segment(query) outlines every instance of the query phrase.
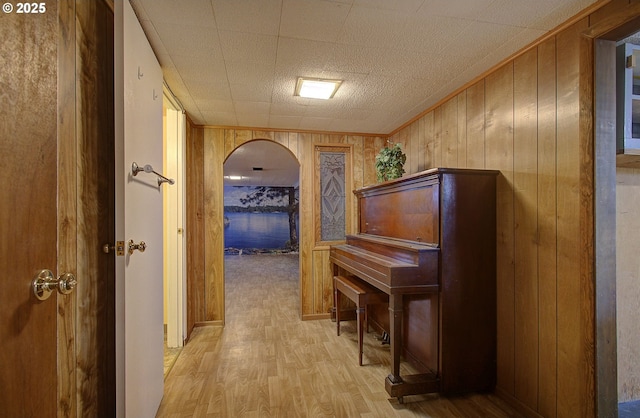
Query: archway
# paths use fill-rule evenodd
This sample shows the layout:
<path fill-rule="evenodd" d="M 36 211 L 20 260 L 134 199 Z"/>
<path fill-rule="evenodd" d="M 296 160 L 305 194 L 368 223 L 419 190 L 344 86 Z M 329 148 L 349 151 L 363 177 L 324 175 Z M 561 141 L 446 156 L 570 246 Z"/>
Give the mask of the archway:
<path fill-rule="evenodd" d="M 270 252 L 298 252 L 298 237 L 299 165 L 297 159 L 284 147 L 277 143 L 266 140 L 255 140 L 244 144 L 234 150 L 224 163 L 224 205 L 225 253 Z"/>
<path fill-rule="evenodd" d="M 283 263 L 264 262 L 264 269 L 269 269 L 271 265 L 291 265 L 294 259 L 295 276 L 299 282 L 300 272 L 299 232 L 300 228 L 299 206 L 300 164 L 290 150 L 278 143 L 270 140 L 257 139 L 242 144 L 234 149 L 226 159 L 223 166 L 224 188 L 224 235 L 225 259 L 224 277 L 225 283 L 229 283 L 229 275 L 239 276 L 243 263 L 242 256 L 247 266 L 256 261 L 248 257 L 260 255 L 281 256 Z M 225 300 L 232 294 L 225 284 Z"/>

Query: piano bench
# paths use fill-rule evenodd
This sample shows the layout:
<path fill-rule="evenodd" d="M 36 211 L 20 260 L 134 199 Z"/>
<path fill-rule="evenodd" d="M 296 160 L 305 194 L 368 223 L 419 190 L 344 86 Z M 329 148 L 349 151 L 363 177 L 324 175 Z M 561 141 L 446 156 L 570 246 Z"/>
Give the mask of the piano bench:
<path fill-rule="evenodd" d="M 388 303 L 388 295 L 375 287 L 355 277 L 349 276 L 334 276 L 334 303 L 337 328 L 337 335 L 340 336 L 340 305 L 341 295 L 345 295 L 356 304 L 359 357 L 359 365 L 362 366 L 363 344 L 363 331 L 368 329 L 367 304 L 384 303 Z"/>

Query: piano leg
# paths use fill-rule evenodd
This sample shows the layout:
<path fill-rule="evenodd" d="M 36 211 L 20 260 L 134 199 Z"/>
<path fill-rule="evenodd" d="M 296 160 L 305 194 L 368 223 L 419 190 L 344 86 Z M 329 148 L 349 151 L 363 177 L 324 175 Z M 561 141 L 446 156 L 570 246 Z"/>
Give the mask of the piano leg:
<path fill-rule="evenodd" d="M 337 330 L 337 336 L 340 336 L 340 298 L 341 300 L 340 294 L 335 283 L 335 277 L 334 280 L 334 303 L 335 315 Z"/>
<path fill-rule="evenodd" d="M 366 326 L 364 322 L 365 310 L 364 306 L 357 309 L 357 316 L 358 338 L 359 360 L 359 365 L 362 366 L 363 364 L 362 358 L 363 356 L 363 347 L 364 327 Z"/>
<path fill-rule="evenodd" d="M 404 379 L 400 375 L 400 356 L 402 340 L 401 334 L 403 315 L 403 295 L 391 294 L 389 300 L 391 351 L 391 374 L 388 375 L 385 381 L 385 388 L 388 394 L 394 397 L 398 398 L 399 404 L 404 402 L 403 396 L 410 395 L 437 392 L 440 390 L 440 381 L 438 377 L 431 373 L 427 373 L 411 375 L 405 375 Z"/>
<path fill-rule="evenodd" d="M 400 376 L 400 358 L 402 339 L 402 331 L 401 333 L 403 314 L 403 296 L 398 294 L 391 294 L 389 297 L 390 332 L 391 370 L 391 374 L 387 377 L 392 384 L 398 384 L 404 382 Z"/>

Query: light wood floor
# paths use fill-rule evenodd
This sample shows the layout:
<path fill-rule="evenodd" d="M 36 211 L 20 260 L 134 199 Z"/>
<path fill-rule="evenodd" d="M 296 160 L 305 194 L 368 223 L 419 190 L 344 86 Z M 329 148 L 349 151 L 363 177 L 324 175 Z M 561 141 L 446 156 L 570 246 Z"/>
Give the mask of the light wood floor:
<path fill-rule="evenodd" d="M 387 395 L 383 381 L 389 372 L 389 347 L 381 345 L 373 333 L 366 335 L 364 350 L 364 366 L 358 366 L 355 322 L 342 322 L 340 337 L 336 336 L 335 323 L 328 320 L 300 321 L 297 255 L 250 255 L 225 257 L 226 327 L 201 327 L 194 330 L 191 340 L 183 349 L 165 380 L 164 397 L 156 417 L 474 417 L 522 417 L 495 395 L 474 394 L 452 398 L 435 395 L 406 396 L 402 405 Z"/>

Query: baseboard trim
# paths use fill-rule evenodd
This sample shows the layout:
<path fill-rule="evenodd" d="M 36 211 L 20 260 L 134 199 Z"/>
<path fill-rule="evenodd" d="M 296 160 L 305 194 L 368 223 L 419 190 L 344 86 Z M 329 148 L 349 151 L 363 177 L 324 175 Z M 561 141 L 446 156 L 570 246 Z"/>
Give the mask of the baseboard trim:
<path fill-rule="evenodd" d="M 197 322 L 194 324 L 194 328 L 198 327 L 211 326 L 223 327 L 224 325 L 224 321 L 220 320 L 216 320 L 214 321 L 205 321 Z"/>
<path fill-rule="evenodd" d="M 331 317 L 331 313 L 325 313 L 321 314 L 303 314 L 302 316 L 302 320 L 304 321 L 311 320 L 315 320 L 330 319 Z"/>

